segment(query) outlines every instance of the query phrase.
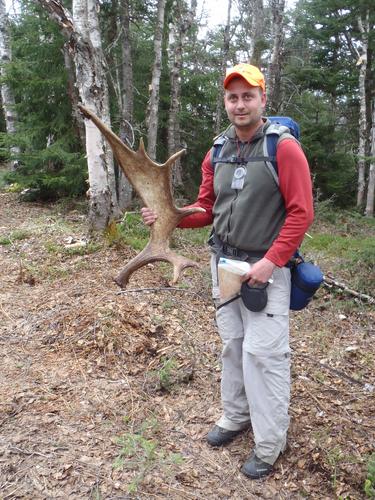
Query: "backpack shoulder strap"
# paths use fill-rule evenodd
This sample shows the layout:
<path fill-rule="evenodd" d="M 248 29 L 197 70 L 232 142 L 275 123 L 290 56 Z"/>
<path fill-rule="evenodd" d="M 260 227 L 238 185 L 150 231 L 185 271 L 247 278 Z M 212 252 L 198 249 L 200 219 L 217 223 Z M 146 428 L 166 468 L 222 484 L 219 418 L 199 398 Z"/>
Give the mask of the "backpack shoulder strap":
<path fill-rule="evenodd" d="M 212 146 L 210 155 L 210 159 L 213 170 L 215 170 L 216 164 L 224 161 L 229 163 L 232 162 L 232 159 L 222 159 L 222 151 L 224 146 L 229 140 L 227 133 L 232 126 L 231 124 L 229 127 L 220 134 L 214 138 L 213 146 Z"/>
<path fill-rule="evenodd" d="M 264 134 L 266 135 L 263 146 L 263 151 L 264 155 L 267 159 L 266 164 L 275 181 L 278 186 L 279 184 L 278 171 L 278 167 L 276 157 L 277 147 L 280 142 L 285 139 L 290 138 L 296 140 L 294 136 L 290 133 L 290 129 L 286 126 L 282 125 L 278 123 L 271 123 Z"/>
<path fill-rule="evenodd" d="M 219 136 L 215 138 L 211 151 L 210 158 L 212 167 L 215 168 L 216 163 L 220 162 L 221 152 L 223 147 L 226 143 L 228 139 L 225 135 L 219 135 Z"/>

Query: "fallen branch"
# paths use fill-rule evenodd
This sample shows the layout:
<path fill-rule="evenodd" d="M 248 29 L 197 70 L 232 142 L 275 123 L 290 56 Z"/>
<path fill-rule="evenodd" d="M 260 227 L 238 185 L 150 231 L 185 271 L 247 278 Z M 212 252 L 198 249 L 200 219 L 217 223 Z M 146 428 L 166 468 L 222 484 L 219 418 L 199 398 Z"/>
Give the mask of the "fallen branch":
<path fill-rule="evenodd" d="M 337 288 L 342 291 L 351 295 L 361 300 L 363 300 L 371 304 L 375 303 L 375 298 L 357 291 L 350 289 L 346 284 L 339 282 L 334 278 L 331 276 L 325 276 L 324 278 L 323 285 L 330 289 L 333 288 Z"/>
<path fill-rule="evenodd" d="M 314 359 L 307 355 L 299 353 L 294 353 L 294 356 L 301 357 L 309 360 L 310 361 L 335 374 L 339 377 L 344 379 L 353 384 L 359 385 L 366 391 L 372 392 L 374 388 L 373 388 L 372 384 L 367 383 L 356 379 L 347 374 L 341 370 L 333 367 L 315 359 Z"/>
<path fill-rule="evenodd" d="M 16 454 L 20 454 L 28 456 L 40 456 L 44 458 L 50 458 L 50 457 L 46 455 L 39 452 L 34 451 L 24 450 L 15 446 L 11 446 L 9 449 L 10 453 Z"/>
<path fill-rule="evenodd" d="M 319 365 L 335 374 L 339 377 L 344 379 L 353 384 L 361 385 L 364 389 L 366 385 L 366 384 L 361 381 L 354 378 L 347 374 L 341 370 L 330 366 L 322 362 L 319 362 Z"/>
<path fill-rule="evenodd" d="M 186 289 L 182 289 L 175 287 L 152 287 L 150 288 L 142 288 L 123 290 L 116 292 L 116 295 L 120 295 L 129 293 L 150 292 L 176 291 L 191 294 L 196 296 L 202 299 L 202 295 L 196 292 Z"/>

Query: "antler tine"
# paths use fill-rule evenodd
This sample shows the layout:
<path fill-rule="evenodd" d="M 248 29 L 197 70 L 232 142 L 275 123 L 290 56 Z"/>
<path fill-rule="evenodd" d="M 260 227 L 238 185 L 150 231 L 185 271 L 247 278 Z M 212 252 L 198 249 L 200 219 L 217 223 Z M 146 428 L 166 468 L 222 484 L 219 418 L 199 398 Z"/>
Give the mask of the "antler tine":
<path fill-rule="evenodd" d="M 149 156 L 146 151 L 143 138 L 142 136 L 139 141 L 139 145 L 137 153 L 143 156 L 148 160 L 152 162 L 154 161 L 149 157 Z"/>
<path fill-rule="evenodd" d="M 188 267 L 198 267 L 198 263 L 179 255 L 164 246 L 162 249 L 160 245 L 155 244 L 150 241 L 143 251 L 126 264 L 122 270 L 114 280 L 121 288 L 125 288 L 133 272 L 142 267 L 152 262 L 159 261 L 169 262 L 173 267 L 173 277 L 170 283 L 175 284 L 178 280 L 183 270 Z"/>
<path fill-rule="evenodd" d="M 171 167 L 176 161 L 179 157 L 186 153 L 186 149 L 183 149 L 175 153 L 163 164 L 160 166 L 167 168 Z"/>
<path fill-rule="evenodd" d="M 95 115 L 92 111 L 78 103 L 78 107 L 82 113 L 85 117 L 93 122 L 104 135 L 111 146 L 117 145 L 124 149 L 128 154 L 133 155 L 136 153 L 125 144 L 121 140 L 110 128 Z"/>
<path fill-rule="evenodd" d="M 151 159 L 148 154 L 145 148 L 143 138 L 140 138 L 139 147 L 137 153 L 143 155 L 146 159 L 155 164 L 159 167 L 162 168 L 170 168 L 175 162 L 179 157 L 186 153 L 186 149 L 183 149 L 173 154 L 165 163 L 161 164 L 158 163 Z"/>

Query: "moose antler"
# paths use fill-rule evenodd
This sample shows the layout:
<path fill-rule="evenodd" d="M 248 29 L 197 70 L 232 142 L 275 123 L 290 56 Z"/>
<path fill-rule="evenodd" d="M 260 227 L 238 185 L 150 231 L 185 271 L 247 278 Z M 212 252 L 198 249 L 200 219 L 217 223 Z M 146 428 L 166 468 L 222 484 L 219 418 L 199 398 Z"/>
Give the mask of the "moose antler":
<path fill-rule="evenodd" d="M 130 182 L 142 200 L 145 206 L 154 210 L 158 215 L 157 220 L 152 224 L 150 238 L 148 243 L 141 253 L 128 262 L 116 278 L 115 282 L 124 289 L 132 273 L 146 264 L 156 261 L 166 261 L 172 263 L 174 270 L 172 284 L 177 281 L 182 270 L 188 267 L 198 266 L 194 261 L 181 256 L 170 250 L 169 245 L 170 236 L 181 219 L 189 214 L 205 211 L 201 208 L 179 209 L 174 206 L 171 190 L 171 170 L 174 163 L 185 151 L 180 151 L 171 156 L 164 164 L 154 163 L 146 153 L 142 139 L 141 139 L 138 151 L 133 151 L 122 142 L 119 137 L 110 130 L 96 115 L 86 108 L 79 104 L 79 108 L 85 117 L 91 120 L 103 134 L 110 145 L 119 164 Z"/>

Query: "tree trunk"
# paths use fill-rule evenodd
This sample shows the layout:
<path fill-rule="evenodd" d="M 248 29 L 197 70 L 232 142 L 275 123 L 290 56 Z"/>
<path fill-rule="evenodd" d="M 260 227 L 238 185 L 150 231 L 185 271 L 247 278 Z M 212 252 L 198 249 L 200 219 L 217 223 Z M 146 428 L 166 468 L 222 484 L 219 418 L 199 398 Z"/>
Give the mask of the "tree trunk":
<path fill-rule="evenodd" d="M 375 98 L 373 101 L 372 125 L 371 144 L 371 162 L 370 164 L 368 181 L 367 196 L 365 214 L 368 217 L 374 217 L 374 209 L 375 187 Z"/>
<path fill-rule="evenodd" d="M 132 64 L 132 49 L 130 29 L 130 0 L 121 0 L 120 5 L 120 18 L 122 33 L 122 50 L 121 54 L 122 82 L 121 94 L 122 98 L 121 105 L 121 118 L 119 135 L 122 141 L 132 147 L 134 144 L 134 132 L 132 127 L 133 123 L 134 103 L 133 67 Z M 122 210 L 126 209 L 130 204 L 132 200 L 133 190 L 131 185 L 124 174 L 122 169 L 118 169 L 118 195 L 119 205 Z"/>
<path fill-rule="evenodd" d="M 283 32 L 283 19 L 285 4 L 285 0 L 273 0 L 270 2 L 272 14 L 273 48 L 269 67 L 268 86 L 268 101 L 269 111 L 271 115 L 278 114 L 281 106 L 281 76 L 282 56 L 284 35 Z"/>
<path fill-rule="evenodd" d="M 74 62 L 70 53 L 68 44 L 65 44 L 63 49 L 64 59 L 64 63 L 68 78 L 68 93 L 72 107 L 72 115 L 74 123 L 75 123 L 77 136 L 78 136 L 83 148 L 85 145 L 85 129 L 84 120 L 82 116 L 77 107 L 79 100 L 79 96 L 76 84 Z"/>
<path fill-rule="evenodd" d="M 5 75 L 5 65 L 11 61 L 11 53 L 8 30 L 8 20 L 6 11 L 5 0 L 0 0 L 0 59 L 1 63 L 0 70 L 0 75 L 3 79 Z M 11 135 L 16 132 L 17 114 L 15 110 L 15 100 L 11 89 L 7 83 L 1 83 L 1 96 L 4 113 L 6 129 L 7 134 Z M 10 151 L 12 158 L 10 166 L 13 171 L 18 165 L 17 155 L 21 152 L 18 146 L 11 146 Z"/>
<path fill-rule="evenodd" d="M 105 75 L 104 58 L 102 50 L 97 11 L 97 5 L 95 0 L 73 0 L 73 15 L 63 6 L 59 0 L 39 0 L 40 4 L 49 12 L 51 18 L 58 23 L 62 31 L 69 41 L 69 49 L 73 56 L 76 72 L 76 82 L 80 97 L 84 106 L 91 110 L 110 127 L 108 89 Z M 85 120 L 86 149 L 89 179 L 89 221 L 90 229 L 97 230 L 103 230 L 113 217 L 117 217 L 120 213 L 116 196 L 114 167 L 112 151 L 97 128 L 91 121 Z"/>
<path fill-rule="evenodd" d="M 169 157 L 181 148 L 181 136 L 179 119 L 181 86 L 181 74 L 183 66 L 183 46 L 188 32 L 192 25 L 195 16 L 197 4 L 197 0 L 192 0 L 189 11 L 184 0 L 175 0 L 173 17 L 174 23 L 170 29 L 169 50 L 169 55 L 171 71 L 170 73 L 171 95 L 168 123 L 168 151 Z M 179 157 L 175 164 L 172 176 L 172 182 L 174 188 L 183 185 L 181 162 Z"/>
<path fill-rule="evenodd" d="M 221 54 L 220 74 L 219 87 L 217 95 L 216 111 L 215 126 L 215 133 L 219 134 L 221 130 L 223 106 L 223 100 L 224 92 L 223 83 L 225 76 L 227 61 L 230 45 L 230 30 L 231 18 L 232 0 L 228 0 L 227 9 L 227 18 L 225 28 L 224 27 L 223 44 Z"/>
<path fill-rule="evenodd" d="M 361 34 L 362 50 L 362 54 L 356 64 L 360 66 L 359 71 L 359 97 L 360 101 L 359 120 L 359 134 L 358 157 L 358 176 L 357 199 L 357 207 L 359 208 L 363 207 L 365 200 L 365 190 L 366 184 L 365 180 L 366 176 L 366 159 L 367 123 L 366 96 L 366 78 L 369 26 L 368 11 L 367 13 L 367 17 L 364 22 L 360 16 L 358 22 Z"/>
<path fill-rule="evenodd" d="M 117 108 L 120 112 L 122 108 L 122 96 L 121 57 L 117 48 L 123 31 L 120 18 L 121 9 L 119 0 L 113 0 L 108 3 L 108 10 L 105 15 L 106 29 L 105 35 L 107 44 L 105 57 L 107 69 L 111 68 L 111 70 L 107 72 L 109 85 L 116 99 Z"/>
<path fill-rule="evenodd" d="M 134 103 L 133 73 L 132 58 L 132 48 L 130 29 L 130 9 L 129 0 L 122 0 L 121 5 L 120 18 L 123 30 L 122 43 L 122 120 L 121 127 L 126 135 L 126 142 L 131 144 L 133 134 L 132 130 L 128 130 L 133 121 Z"/>
<path fill-rule="evenodd" d="M 149 155 L 152 159 L 156 159 L 157 128 L 158 130 L 158 112 L 160 96 L 159 94 L 162 59 L 162 42 L 164 26 L 164 16 L 166 0 L 158 0 L 157 17 L 157 21 L 155 30 L 154 45 L 154 61 L 152 73 L 152 78 L 150 90 L 151 94 L 150 97 L 148 113 L 148 139 L 147 150 Z"/>
<path fill-rule="evenodd" d="M 249 42 L 249 62 L 254 65 L 260 66 L 261 60 L 262 51 L 260 46 L 260 42 L 264 36 L 264 17 L 263 0 L 252 0 L 252 12 L 250 33 Z"/>

